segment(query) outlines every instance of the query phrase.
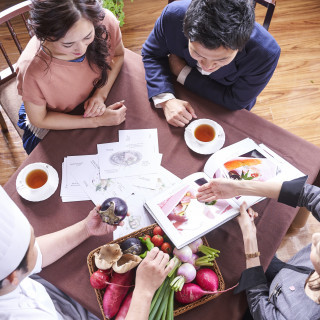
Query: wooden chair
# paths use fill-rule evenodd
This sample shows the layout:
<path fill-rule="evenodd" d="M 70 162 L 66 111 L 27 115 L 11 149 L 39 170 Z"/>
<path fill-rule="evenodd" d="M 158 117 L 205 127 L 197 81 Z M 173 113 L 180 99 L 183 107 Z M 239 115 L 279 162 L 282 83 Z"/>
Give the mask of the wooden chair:
<path fill-rule="evenodd" d="M 21 138 L 24 132 L 17 125 L 19 108 L 21 107 L 22 100 L 18 93 L 16 85 L 16 80 L 15 63 L 23 50 L 21 43 L 18 38 L 17 33 L 19 33 L 19 36 L 24 38 L 25 45 L 33 35 L 33 33 L 27 23 L 27 12 L 29 11 L 30 1 L 25 1 L 5 10 L 0 13 L 0 50 L 3 57 L 4 57 L 5 63 L 1 63 L 0 82 L 0 105 L 14 126 Z M 8 132 L 7 125 L 0 110 L 0 124 L 1 128 L 4 133 Z M 12 48 L 16 47 L 16 52 L 12 52 Z"/>
<path fill-rule="evenodd" d="M 251 0 L 254 1 L 255 8 L 257 3 L 267 8 L 263 24 L 263 27 L 267 30 L 268 30 L 270 25 L 273 14 L 275 8 L 276 2 L 276 0 Z M 168 4 L 174 1 L 176 0 L 168 0 Z"/>
<path fill-rule="evenodd" d="M 267 8 L 263 24 L 263 27 L 267 30 L 268 30 L 270 25 L 273 14 L 276 4 L 276 0 L 253 0 L 254 2 L 255 8 L 257 3 Z"/>

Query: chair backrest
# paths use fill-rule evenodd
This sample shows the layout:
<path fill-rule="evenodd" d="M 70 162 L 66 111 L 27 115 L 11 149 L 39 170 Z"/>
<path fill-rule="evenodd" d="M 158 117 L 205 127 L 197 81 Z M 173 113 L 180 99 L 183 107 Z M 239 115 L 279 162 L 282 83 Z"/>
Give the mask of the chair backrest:
<path fill-rule="evenodd" d="M 270 25 L 273 14 L 276 4 L 276 0 L 253 0 L 254 2 L 255 8 L 257 3 L 267 8 L 264 19 L 263 26 L 266 30 L 268 30 Z"/>
<path fill-rule="evenodd" d="M 23 50 L 23 49 L 33 35 L 33 33 L 27 23 L 27 13 L 30 9 L 31 1 L 25 1 L 0 12 L 0 94 L 0 104 L 2 108 L 0 111 L 0 126 L 3 133 L 8 132 L 8 128 L 2 113 L 4 111 L 12 123 L 20 137 L 22 137 L 24 131 L 19 128 L 17 124 L 19 109 L 23 100 L 18 94 L 16 83 L 16 79 L 15 64 Z"/>
<path fill-rule="evenodd" d="M 270 25 L 273 14 L 275 8 L 276 2 L 276 0 L 252 0 L 254 3 L 255 8 L 257 3 L 267 8 L 263 24 L 263 27 L 267 30 L 268 30 Z M 176 0 L 168 0 L 168 4 L 174 1 Z"/>
<path fill-rule="evenodd" d="M 0 22 L 1 34 L 3 33 L 6 35 L 0 38 L 0 49 L 3 56 L 6 62 L 6 65 L 1 64 L 0 75 L 0 86 L 11 79 L 16 76 L 14 63 L 17 61 L 12 62 L 12 57 L 19 57 L 23 49 L 21 43 L 18 38 L 18 34 L 22 35 L 25 39 L 25 35 L 27 34 L 27 43 L 33 34 L 32 29 L 28 26 L 27 21 L 26 14 L 30 8 L 30 1 L 24 1 L 5 10 L 0 13 Z M 12 46 L 12 40 L 16 48 L 16 52 L 11 51 L 14 46 Z M 22 20 L 18 21 L 16 17 L 20 16 Z M 8 31 L 6 33 L 5 31 L 7 27 Z"/>

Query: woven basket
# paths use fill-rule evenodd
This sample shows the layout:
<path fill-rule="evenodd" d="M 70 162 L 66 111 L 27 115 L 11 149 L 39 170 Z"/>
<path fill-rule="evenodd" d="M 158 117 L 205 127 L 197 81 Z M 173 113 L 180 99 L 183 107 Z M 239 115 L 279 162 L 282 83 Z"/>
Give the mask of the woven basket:
<path fill-rule="evenodd" d="M 206 295 L 200 299 L 192 303 L 185 305 L 180 304 L 175 301 L 174 310 L 174 316 L 177 316 L 209 301 L 218 297 L 221 293 Z M 150 234 L 151 236 L 152 231 L 157 224 L 154 224 L 127 235 L 109 243 L 116 243 L 120 244 L 127 239 L 134 237 L 136 238 L 142 236 L 146 234 Z M 94 258 L 94 253 L 98 252 L 102 246 L 100 246 L 89 253 L 87 260 L 88 267 L 90 276 L 98 269 L 95 265 Z M 220 291 L 225 289 L 225 285 L 223 277 L 215 260 L 212 267 L 205 267 L 210 268 L 217 274 L 219 281 L 219 286 L 218 290 Z M 105 290 L 94 289 L 96 294 L 99 306 L 104 320 L 111 320 L 106 317 L 103 311 L 103 298 Z M 208 246 L 208 243 L 205 237 L 202 237 L 204 245 Z"/>

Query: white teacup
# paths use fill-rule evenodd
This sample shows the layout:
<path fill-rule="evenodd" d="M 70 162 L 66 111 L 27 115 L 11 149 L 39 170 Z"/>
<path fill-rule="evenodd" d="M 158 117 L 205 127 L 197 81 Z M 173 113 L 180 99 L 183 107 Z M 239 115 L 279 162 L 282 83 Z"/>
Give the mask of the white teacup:
<path fill-rule="evenodd" d="M 29 192 L 35 192 L 40 193 L 45 192 L 49 185 L 48 181 L 49 179 L 49 174 L 48 165 L 44 163 L 34 163 L 25 167 L 22 175 L 20 175 L 19 180 L 21 181 L 17 181 L 17 186 L 19 185 L 20 188 L 25 188 L 29 190 Z"/>
<path fill-rule="evenodd" d="M 192 139 L 196 142 L 201 145 L 205 145 L 209 144 L 213 142 L 218 138 L 221 133 L 221 128 L 215 121 L 208 119 L 199 119 L 192 122 L 192 126 L 189 126 L 185 129 L 192 135 Z"/>

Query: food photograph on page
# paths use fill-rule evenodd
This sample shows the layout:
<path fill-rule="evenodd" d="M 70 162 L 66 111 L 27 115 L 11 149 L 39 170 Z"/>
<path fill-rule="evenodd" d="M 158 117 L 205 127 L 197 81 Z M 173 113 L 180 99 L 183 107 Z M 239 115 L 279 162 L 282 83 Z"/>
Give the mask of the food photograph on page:
<path fill-rule="evenodd" d="M 267 158 L 258 151 L 257 150 L 253 150 L 240 156 L 232 159 L 226 162 L 217 170 L 213 176 L 213 178 L 231 178 L 237 180 L 249 180 L 266 181 L 276 177 L 281 173 L 281 168 L 273 161 Z"/>
<path fill-rule="evenodd" d="M 196 180 L 194 185 L 189 185 L 185 186 L 173 195 L 158 204 L 162 211 L 167 217 L 178 232 L 184 234 L 198 230 L 205 229 L 212 224 L 213 220 L 225 213 L 234 208 L 225 200 L 220 200 L 207 203 L 199 202 L 196 198 L 198 184 Z"/>

